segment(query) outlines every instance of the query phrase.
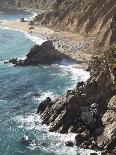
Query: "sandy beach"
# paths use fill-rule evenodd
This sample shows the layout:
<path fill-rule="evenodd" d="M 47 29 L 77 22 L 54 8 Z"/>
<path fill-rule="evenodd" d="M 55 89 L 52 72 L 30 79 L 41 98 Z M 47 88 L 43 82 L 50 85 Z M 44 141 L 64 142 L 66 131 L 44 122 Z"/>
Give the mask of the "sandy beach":
<path fill-rule="evenodd" d="M 91 58 L 91 54 L 87 52 L 89 51 L 88 48 L 90 40 L 89 40 L 78 34 L 73 33 L 64 31 L 56 31 L 42 26 L 36 25 L 32 26 L 28 24 L 30 23 L 28 22 L 13 21 L 11 22 L 4 23 L 4 26 L 9 28 L 21 30 L 26 32 L 33 36 L 41 37 L 43 39 L 49 40 L 53 41 L 54 45 L 60 52 L 64 53 L 69 56 L 73 59 L 77 60 L 79 64 L 78 68 L 82 68 L 86 69 L 87 68 L 87 64 L 88 62 Z"/>

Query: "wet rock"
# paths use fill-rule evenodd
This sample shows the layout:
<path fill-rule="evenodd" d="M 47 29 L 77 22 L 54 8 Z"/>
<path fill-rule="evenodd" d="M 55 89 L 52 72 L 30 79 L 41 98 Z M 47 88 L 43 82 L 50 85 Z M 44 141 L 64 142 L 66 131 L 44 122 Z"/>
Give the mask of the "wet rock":
<path fill-rule="evenodd" d="M 84 143 L 84 138 L 82 134 L 80 133 L 78 133 L 75 137 L 76 144 L 77 146 L 80 145 L 83 141 Z"/>
<path fill-rule="evenodd" d="M 9 63 L 16 64 L 17 62 L 17 58 L 12 58 L 14 59 L 9 60 Z"/>
<path fill-rule="evenodd" d="M 86 130 L 80 134 L 84 135 L 83 136 L 85 140 L 88 140 L 90 136 L 90 134 L 88 130 Z"/>
<path fill-rule="evenodd" d="M 21 18 L 20 22 L 21 20 L 21 22 L 25 22 L 25 18 Z"/>
<path fill-rule="evenodd" d="M 67 141 L 65 144 L 65 146 L 72 147 L 74 146 L 74 143 L 71 141 Z"/>
<path fill-rule="evenodd" d="M 31 145 L 38 146 L 38 142 L 39 141 L 30 139 L 26 136 L 25 136 L 23 137 L 22 137 L 20 142 L 22 143 L 20 144 L 24 144 L 23 145 L 28 147 L 29 146 Z"/>
<path fill-rule="evenodd" d="M 5 62 L 4 63 L 4 64 L 8 64 L 10 62 L 7 61 Z"/>
<path fill-rule="evenodd" d="M 36 97 L 40 97 L 42 95 L 38 93 L 35 93 L 34 96 Z"/>
<path fill-rule="evenodd" d="M 48 105 L 49 107 L 52 103 L 52 101 L 50 97 L 48 97 L 42 102 L 41 103 L 38 107 L 37 109 L 37 113 L 39 113 L 39 114 L 43 112 Z"/>
<path fill-rule="evenodd" d="M 25 146 L 29 146 L 31 142 L 30 140 L 29 142 L 29 139 L 25 137 L 22 137 L 21 139 L 21 143 L 25 145 Z"/>

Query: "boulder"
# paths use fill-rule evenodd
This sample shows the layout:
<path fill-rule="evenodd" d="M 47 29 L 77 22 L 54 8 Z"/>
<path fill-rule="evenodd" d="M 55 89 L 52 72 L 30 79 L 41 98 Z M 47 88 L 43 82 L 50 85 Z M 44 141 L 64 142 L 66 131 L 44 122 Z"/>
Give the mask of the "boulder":
<path fill-rule="evenodd" d="M 77 146 L 83 143 L 85 139 L 84 140 L 84 136 L 80 133 L 78 133 L 75 137 L 76 144 Z"/>
<path fill-rule="evenodd" d="M 74 146 L 74 143 L 71 141 L 67 141 L 65 144 L 65 146 L 72 147 Z"/>
<path fill-rule="evenodd" d="M 31 48 L 30 52 L 25 56 L 28 57 L 24 60 L 21 60 L 13 59 L 8 62 L 14 64 L 16 65 L 14 66 L 26 66 L 31 65 L 46 64 L 53 64 L 53 63 L 61 61 L 63 59 L 73 60 L 71 58 L 64 54 L 59 52 L 53 45 L 52 41 L 46 41 L 41 44 L 43 45 L 38 46 L 40 45 L 35 45 Z"/>
<path fill-rule="evenodd" d="M 25 22 L 25 18 L 21 18 L 20 22 L 21 20 L 21 22 Z"/>

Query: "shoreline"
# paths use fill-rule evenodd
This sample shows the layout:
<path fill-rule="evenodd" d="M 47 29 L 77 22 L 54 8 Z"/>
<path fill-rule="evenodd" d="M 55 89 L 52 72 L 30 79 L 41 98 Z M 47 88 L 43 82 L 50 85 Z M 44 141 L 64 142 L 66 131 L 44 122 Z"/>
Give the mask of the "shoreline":
<path fill-rule="evenodd" d="M 46 27 L 35 25 L 30 26 L 28 20 L 27 22 L 13 21 L 9 21 L 11 22 L 6 22 L 2 24 L 3 28 L 8 28 L 23 32 L 23 33 L 27 33 L 27 35 L 31 35 L 28 37 L 33 41 L 35 42 L 36 41 L 31 38 L 36 37 L 36 40 L 40 38 L 41 39 L 40 44 L 45 41 L 47 40 L 51 40 L 53 43 L 56 49 L 57 49 L 62 53 L 66 54 L 67 55 L 78 62 L 76 67 L 86 70 L 88 66 L 88 63 L 91 59 L 91 54 L 87 52 L 90 51 L 87 49 L 89 44 L 90 40 L 86 39 L 82 36 L 70 32 L 62 31 L 57 31 L 50 29 Z M 36 43 L 37 45 L 37 40 Z"/>

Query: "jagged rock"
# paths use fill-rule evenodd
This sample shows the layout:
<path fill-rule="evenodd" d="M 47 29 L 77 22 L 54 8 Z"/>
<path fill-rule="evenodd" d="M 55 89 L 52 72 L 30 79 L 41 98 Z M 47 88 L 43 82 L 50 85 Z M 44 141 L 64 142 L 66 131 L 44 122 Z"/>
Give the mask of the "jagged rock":
<path fill-rule="evenodd" d="M 12 58 L 14 59 L 9 60 L 9 63 L 16 64 L 17 62 L 17 58 Z"/>
<path fill-rule="evenodd" d="M 67 141 L 65 144 L 65 146 L 73 147 L 74 145 L 75 144 L 71 141 Z"/>
<path fill-rule="evenodd" d="M 84 142 L 84 136 L 80 133 L 78 133 L 75 137 L 76 145 L 79 145 Z"/>
<path fill-rule="evenodd" d="M 116 95 L 112 97 L 108 103 L 108 109 L 111 110 L 116 110 Z"/>
<path fill-rule="evenodd" d="M 61 59 L 65 59 L 72 60 L 72 59 L 64 54 L 59 52 L 59 51 L 54 48 L 52 41 L 47 41 L 43 43 L 41 44 L 43 45 L 38 46 L 40 45 L 35 45 L 31 48 L 30 52 L 26 55 L 28 57 L 24 60 L 20 60 L 14 59 L 9 60 L 9 63 L 12 63 L 16 65 L 17 66 L 26 66 L 31 65 L 46 64 L 50 64 L 63 60 Z"/>
<path fill-rule="evenodd" d="M 114 149 L 116 142 L 116 122 L 113 122 L 113 123 L 106 125 L 106 127 L 104 129 L 103 133 L 98 137 L 97 142 L 98 146 L 101 148 L 107 148 L 105 149 L 110 150 Z"/>
<path fill-rule="evenodd" d="M 37 113 L 42 113 L 45 109 L 46 107 L 51 105 L 52 103 L 52 101 L 50 97 L 48 97 L 42 102 L 41 103 L 38 107 L 37 109 Z"/>
<path fill-rule="evenodd" d="M 104 76 L 103 81 L 103 85 L 102 85 L 101 71 L 100 71 L 89 79 L 86 83 L 81 82 L 77 85 L 75 89 L 67 91 L 67 93 L 63 96 L 58 98 L 49 105 L 51 106 L 46 105 L 44 109 L 41 114 L 41 117 L 48 126 L 49 124 L 49 130 L 52 131 L 56 131 L 61 133 L 65 133 L 72 132 L 77 133 L 77 136 L 75 137 L 76 143 L 78 146 L 86 148 L 95 149 L 103 149 L 105 148 L 113 151 L 115 143 L 116 128 L 115 101 L 115 97 L 112 97 L 112 91 L 110 87 L 108 86 L 110 85 L 109 80 L 109 73 L 106 68 L 107 77 L 104 73 L 102 75 Z M 109 95 L 109 91 L 111 92 Z M 106 80 L 104 80 L 105 77 Z"/>
<path fill-rule="evenodd" d="M 85 107 L 82 111 L 80 118 L 81 121 L 86 125 L 92 128 L 93 128 L 96 122 L 96 117 L 94 117 L 93 112 L 92 113 L 91 109 L 88 108 L 90 107 Z"/>
<path fill-rule="evenodd" d="M 90 134 L 88 130 L 86 130 L 80 134 L 84 135 L 83 136 L 85 140 L 88 140 L 90 136 Z"/>

